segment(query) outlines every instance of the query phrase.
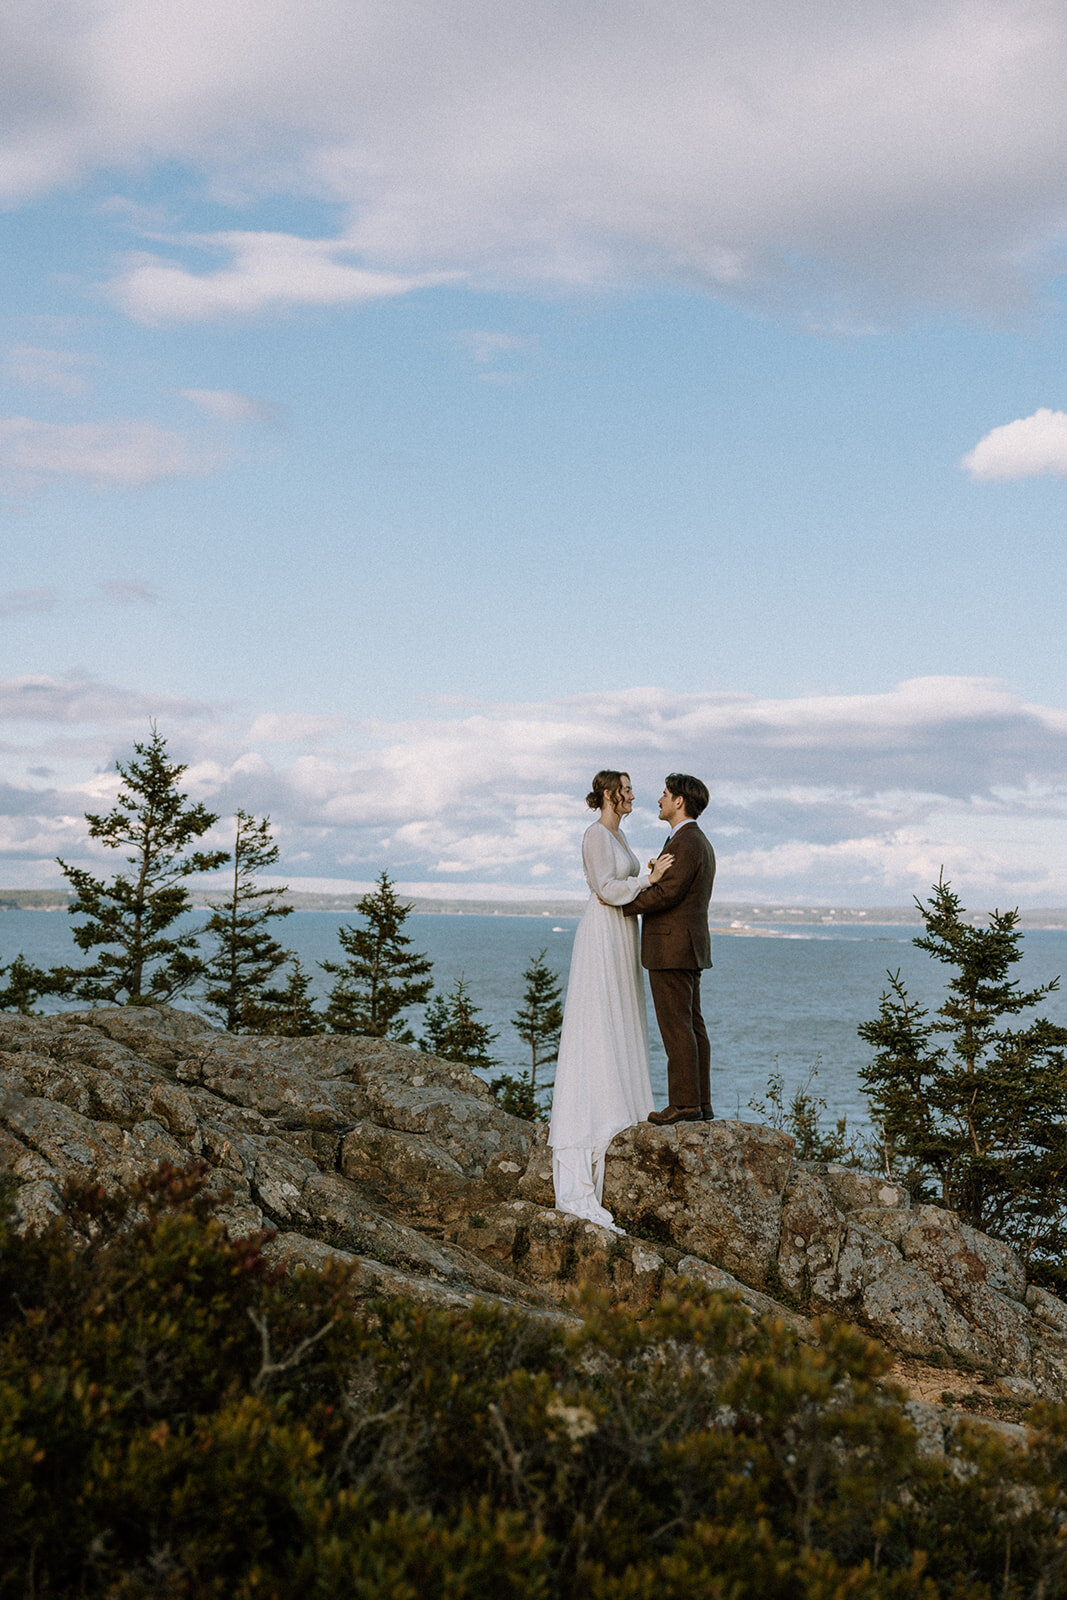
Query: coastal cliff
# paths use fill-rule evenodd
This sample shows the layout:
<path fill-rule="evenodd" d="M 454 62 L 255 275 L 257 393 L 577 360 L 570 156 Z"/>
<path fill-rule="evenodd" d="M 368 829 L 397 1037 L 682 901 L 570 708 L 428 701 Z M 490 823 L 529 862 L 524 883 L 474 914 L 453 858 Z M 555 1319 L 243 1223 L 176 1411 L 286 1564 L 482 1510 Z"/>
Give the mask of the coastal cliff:
<path fill-rule="evenodd" d="M 45 1017 L 0 1016 L 0 1162 L 15 1177 L 19 1226 L 34 1231 L 63 1211 L 66 1180 L 92 1178 L 108 1188 L 126 1187 L 161 1163 L 205 1162 L 231 1235 L 275 1231 L 268 1252 L 293 1268 L 313 1268 L 330 1259 L 357 1262 L 356 1295 L 392 1294 L 448 1308 L 485 1300 L 556 1322 L 573 1317 L 568 1298 L 579 1283 L 592 1284 L 639 1316 L 667 1289 L 693 1279 L 737 1294 L 755 1315 L 771 1313 L 791 1323 L 805 1343 L 819 1339 L 811 1317 L 827 1312 L 861 1325 L 898 1355 L 897 1376 L 923 1402 L 954 1395 L 964 1408 L 1008 1417 L 1039 1397 L 1067 1399 L 1067 1305 L 1028 1282 L 1023 1264 L 1009 1249 L 934 1206 L 913 1207 L 901 1186 L 842 1167 L 797 1162 L 790 1136 L 758 1125 L 724 1121 L 662 1129 L 643 1124 L 617 1137 L 608 1154 L 605 1201 L 627 1232 L 623 1237 L 554 1210 L 546 1129 L 503 1112 L 484 1083 L 466 1068 L 386 1041 L 345 1036 L 286 1039 L 228 1035 L 181 1009 L 100 1008 Z"/>

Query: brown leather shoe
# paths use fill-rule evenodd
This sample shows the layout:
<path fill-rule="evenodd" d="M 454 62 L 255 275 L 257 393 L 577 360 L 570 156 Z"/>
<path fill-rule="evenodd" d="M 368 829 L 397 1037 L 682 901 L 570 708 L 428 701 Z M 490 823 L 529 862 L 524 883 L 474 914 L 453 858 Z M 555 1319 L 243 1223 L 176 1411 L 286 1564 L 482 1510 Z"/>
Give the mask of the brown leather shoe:
<path fill-rule="evenodd" d="M 663 1111 L 650 1113 L 647 1119 L 649 1123 L 658 1126 L 672 1126 L 681 1122 L 696 1122 L 701 1120 L 701 1107 L 685 1107 L 681 1108 L 669 1105 Z"/>
<path fill-rule="evenodd" d="M 710 1122 L 714 1120 L 714 1115 L 712 1105 L 701 1105 L 701 1121 Z"/>

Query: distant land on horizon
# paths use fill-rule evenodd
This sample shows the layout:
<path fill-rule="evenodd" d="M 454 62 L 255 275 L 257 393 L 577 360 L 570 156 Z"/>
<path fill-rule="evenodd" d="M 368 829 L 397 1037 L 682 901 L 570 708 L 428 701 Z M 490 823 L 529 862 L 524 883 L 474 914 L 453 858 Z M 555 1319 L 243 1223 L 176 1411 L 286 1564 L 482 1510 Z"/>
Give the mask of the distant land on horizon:
<path fill-rule="evenodd" d="M 712 901 L 708 919 L 716 931 L 742 933 L 764 926 L 798 926 L 919 925 L 920 918 L 915 906 L 866 907 L 757 904 L 750 902 L 720 902 Z M 574 917 L 580 914 L 585 896 L 522 901 L 459 899 L 444 894 L 440 897 L 412 896 L 409 902 L 418 914 L 549 917 Z M 65 910 L 70 906 L 74 891 L 59 889 L 0 889 L 0 910 Z M 304 912 L 355 912 L 356 895 L 288 891 L 283 902 Z M 1022 909 L 1019 920 L 1024 928 L 1056 930 L 1067 929 L 1067 908 Z M 191 896 L 195 907 L 202 909 L 220 902 L 221 896 L 195 890 Z M 982 920 L 989 912 L 973 911 L 970 920 Z"/>

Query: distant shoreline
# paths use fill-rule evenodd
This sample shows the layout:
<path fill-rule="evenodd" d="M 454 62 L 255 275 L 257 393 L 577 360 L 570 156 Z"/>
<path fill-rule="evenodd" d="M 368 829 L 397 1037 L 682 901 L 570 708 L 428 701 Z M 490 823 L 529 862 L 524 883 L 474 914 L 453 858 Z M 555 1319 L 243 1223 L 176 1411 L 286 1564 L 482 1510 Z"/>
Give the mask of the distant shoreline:
<path fill-rule="evenodd" d="M 777 932 L 783 929 L 844 926 L 920 926 L 920 917 L 914 906 L 870 907 L 783 905 L 755 905 L 751 902 L 713 902 L 708 917 L 714 932 L 741 936 Z M 577 918 L 585 905 L 585 897 L 514 901 L 412 896 L 409 902 L 416 914 L 550 918 Z M 0 890 L 0 910 L 67 911 L 74 895 L 66 890 Z M 334 895 L 292 890 L 283 901 L 297 911 L 355 914 L 356 895 Z M 1025 929 L 1053 931 L 1067 929 L 1067 908 L 1038 908 L 1021 910 L 1020 923 Z M 201 910 L 219 902 L 220 897 L 199 891 L 193 894 L 193 906 Z M 975 911 L 972 919 L 982 921 L 989 912 Z"/>

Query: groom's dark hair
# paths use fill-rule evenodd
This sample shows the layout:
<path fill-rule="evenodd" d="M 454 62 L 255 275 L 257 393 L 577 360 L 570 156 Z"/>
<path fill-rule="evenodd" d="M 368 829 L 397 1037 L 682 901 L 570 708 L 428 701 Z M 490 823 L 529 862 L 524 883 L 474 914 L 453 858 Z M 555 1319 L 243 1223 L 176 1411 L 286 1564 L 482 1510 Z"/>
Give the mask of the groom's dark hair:
<path fill-rule="evenodd" d="M 667 776 L 665 783 L 666 788 L 675 798 L 684 800 L 686 813 L 689 819 L 697 819 L 708 805 L 710 797 L 708 789 L 701 780 L 689 774 L 672 773 Z"/>

